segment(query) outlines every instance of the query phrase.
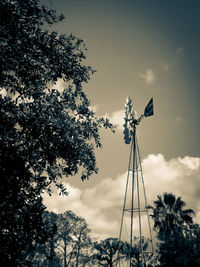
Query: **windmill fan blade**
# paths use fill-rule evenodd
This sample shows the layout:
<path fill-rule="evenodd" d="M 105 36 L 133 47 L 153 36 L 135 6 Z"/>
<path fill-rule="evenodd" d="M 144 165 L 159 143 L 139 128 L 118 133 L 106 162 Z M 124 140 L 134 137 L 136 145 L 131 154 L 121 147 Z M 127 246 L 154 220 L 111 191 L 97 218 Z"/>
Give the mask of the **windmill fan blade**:
<path fill-rule="evenodd" d="M 154 115 L 153 102 L 153 98 L 151 98 L 151 99 L 145 108 L 144 112 L 144 116 L 147 117 Z"/>
<path fill-rule="evenodd" d="M 128 128 L 125 128 L 123 132 L 124 134 L 125 145 L 126 144 L 130 144 L 131 140 L 130 133 Z"/>

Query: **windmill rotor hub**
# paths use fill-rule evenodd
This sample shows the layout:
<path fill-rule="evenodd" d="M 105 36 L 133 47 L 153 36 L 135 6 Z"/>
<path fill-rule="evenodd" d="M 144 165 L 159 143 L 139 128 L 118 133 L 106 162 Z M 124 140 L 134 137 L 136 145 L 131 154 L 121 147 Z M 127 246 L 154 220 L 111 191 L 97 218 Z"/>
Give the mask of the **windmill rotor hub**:
<path fill-rule="evenodd" d="M 139 121 L 137 119 L 133 119 L 132 122 L 134 126 L 137 125 L 139 125 Z"/>

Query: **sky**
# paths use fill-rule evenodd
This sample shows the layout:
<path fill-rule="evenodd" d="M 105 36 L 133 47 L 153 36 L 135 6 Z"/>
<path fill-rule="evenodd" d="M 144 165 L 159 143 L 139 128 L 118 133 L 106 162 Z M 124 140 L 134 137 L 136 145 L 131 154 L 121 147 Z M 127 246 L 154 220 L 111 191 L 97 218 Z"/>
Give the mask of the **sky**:
<path fill-rule="evenodd" d="M 50 211 L 63 212 L 70 209 L 80 216 L 84 217 L 95 235 L 101 238 L 118 236 L 119 231 L 127 172 L 130 147 L 124 143 L 123 130 L 124 104 L 127 96 L 132 97 L 134 107 L 138 115 L 142 114 L 147 103 L 152 96 L 154 100 L 154 116 L 144 119 L 137 128 L 137 135 L 141 154 L 145 186 L 149 205 L 155 200 L 158 194 L 165 192 L 172 193 L 182 198 L 196 213 L 195 220 L 200 223 L 200 149 L 199 138 L 200 126 L 199 119 L 200 109 L 199 105 L 200 65 L 200 19 L 199 15 L 200 1 L 194 1 L 129 0 L 42 0 L 50 7 L 65 15 L 66 19 L 52 28 L 58 32 L 67 34 L 71 33 L 84 40 L 87 48 L 87 58 L 86 63 L 92 66 L 96 71 L 89 82 L 83 86 L 93 108 L 99 116 L 106 116 L 114 123 L 119 124 L 115 134 L 108 130 L 101 130 L 102 149 L 96 151 L 97 164 L 99 171 L 97 175 L 93 175 L 88 181 L 82 182 L 79 175 L 62 179 L 70 194 L 66 197 L 59 196 L 55 191 L 52 197 L 44 196 L 44 203 Z M 61 81 L 57 86 L 63 87 Z"/>

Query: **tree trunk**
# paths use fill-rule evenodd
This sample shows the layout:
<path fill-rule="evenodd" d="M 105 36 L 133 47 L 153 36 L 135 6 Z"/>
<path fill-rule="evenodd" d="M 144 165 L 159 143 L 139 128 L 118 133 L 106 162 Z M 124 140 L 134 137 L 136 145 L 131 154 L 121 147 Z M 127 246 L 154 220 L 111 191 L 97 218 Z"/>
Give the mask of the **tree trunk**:
<path fill-rule="evenodd" d="M 80 238 L 78 241 L 78 246 L 76 258 L 76 267 L 78 267 L 79 256 L 80 252 Z"/>
<path fill-rule="evenodd" d="M 64 267 L 67 267 L 66 252 L 67 248 L 66 239 L 65 237 L 64 239 Z"/>
<path fill-rule="evenodd" d="M 112 249 L 110 249 L 110 256 L 109 263 L 109 267 L 113 267 L 113 256 Z"/>
<path fill-rule="evenodd" d="M 79 255 L 80 254 L 81 242 L 82 233 L 83 229 L 81 229 L 80 234 L 78 240 L 78 246 L 76 258 L 76 267 L 78 267 Z"/>
<path fill-rule="evenodd" d="M 50 249 L 49 262 L 49 266 L 52 267 L 54 266 L 54 258 L 55 254 L 54 249 L 54 242 L 52 237 L 50 244 Z"/>

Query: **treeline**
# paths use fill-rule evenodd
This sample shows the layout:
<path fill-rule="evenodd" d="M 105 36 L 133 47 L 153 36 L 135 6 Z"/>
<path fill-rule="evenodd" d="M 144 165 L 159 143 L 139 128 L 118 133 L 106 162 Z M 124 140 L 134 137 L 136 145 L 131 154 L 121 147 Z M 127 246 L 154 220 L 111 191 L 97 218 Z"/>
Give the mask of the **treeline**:
<path fill-rule="evenodd" d="M 56 214 L 52 212 L 45 211 L 43 215 L 45 227 L 46 227 L 46 239 L 44 243 L 36 243 L 31 253 L 28 253 L 21 263 L 21 265 L 40 266 L 55 266 L 59 267 L 86 266 L 113 266 L 117 261 L 118 248 L 120 252 L 119 256 L 127 257 L 128 250 L 130 250 L 129 245 L 120 241 L 120 246 L 117 238 L 108 238 L 102 241 L 95 241 L 91 236 L 91 232 L 84 218 L 76 216 L 72 211 L 67 211 L 62 214 Z"/>
<path fill-rule="evenodd" d="M 140 246 L 139 241 L 135 240 L 135 245 L 131 250 L 129 243 L 120 241 L 116 238 L 107 238 L 104 240 L 96 241 L 91 236 L 91 232 L 84 218 L 76 216 L 72 211 L 67 211 L 62 214 L 56 214 L 52 212 L 45 211 L 43 215 L 46 234 L 46 238 L 44 242 L 40 243 L 35 243 L 30 254 L 27 250 L 23 252 L 24 257 L 21 261 L 20 266 L 55 266 L 59 267 L 88 266 L 115 266 L 119 259 L 127 259 L 131 256 L 136 266 L 141 263 Z M 145 249 L 147 247 L 147 239 L 143 244 Z M 150 263 L 152 255 L 147 259 Z"/>
<path fill-rule="evenodd" d="M 117 266 L 118 261 L 125 260 L 130 263 L 131 256 L 132 266 L 141 266 L 141 246 L 139 240 L 135 239 L 132 249 L 129 243 L 120 241 L 116 238 L 111 237 L 104 240 L 98 241 L 94 239 L 87 223 L 84 218 L 76 216 L 72 211 L 67 211 L 61 214 L 57 214 L 52 212 L 44 211 L 43 216 L 43 222 L 45 227 L 43 235 L 45 235 L 43 242 L 34 243 L 31 251 L 26 250 L 22 251 L 18 266 L 52 266 L 63 267 L 106 266 Z M 200 266 L 200 225 L 193 223 L 194 211 L 186 208 L 186 203 L 180 198 L 172 194 L 164 193 L 163 196 L 159 195 L 154 202 L 154 205 L 149 207 L 151 216 L 153 219 L 155 234 L 154 242 L 155 248 L 155 253 L 154 258 L 152 253 L 144 253 L 145 257 L 145 266 L 152 267 L 152 266 L 179 267 Z M 143 248 L 144 252 L 148 249 L 150 241 L 143 237 Z"/>

